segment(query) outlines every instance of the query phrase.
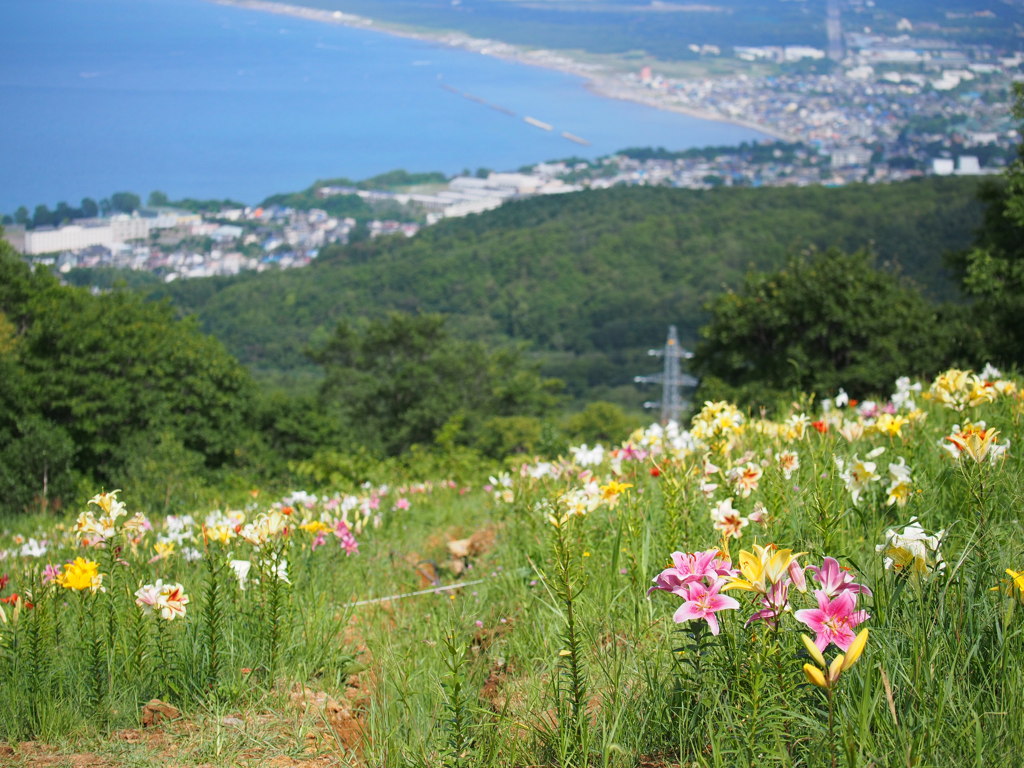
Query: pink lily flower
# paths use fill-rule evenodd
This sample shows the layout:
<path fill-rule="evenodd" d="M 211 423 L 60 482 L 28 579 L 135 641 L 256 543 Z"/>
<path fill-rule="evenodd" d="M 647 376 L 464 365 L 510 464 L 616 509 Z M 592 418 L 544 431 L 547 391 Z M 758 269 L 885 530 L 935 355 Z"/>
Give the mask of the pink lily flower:
<path fill-rule="evenodd" d="M 690 585 L 688 599 L 675 613 L 673 618 L 676 623 L 701 619 L 706 620 L 713 635 L 719 635 L 720 627 L 715 613 L 721 610 L 733 610 L 739 608 L 739 602 L 734 598 L 719 594 L 719 590 L 725 583 L 725 579 L 718 579 L 709 587 L 699 582 L 695 582 Z"/>
<path fill-rule="evenodd" d="M 790 563 L 788 569 L 788 574 L 793 585 L 801 592 L 806 592 L 806 581 L 804 567 L 800 565 L 795 558 Z"/>
<path fill-rule="evenodd" d="M 722 577 L 734 575 L 730 560 L 721 557 L 719 550 L 714 549 L 701 552 L 693 553 L 672 552 L 673 566 L 664 570 L 653 579 L 654 585 L 648 591 L 648 596 L 655 590 L 663 590 L 687 598 L 690 583 L 702 580 L 713 582 Z"/>
<path fill-rule="evenodd" d="M 788 597 L 788 592 L 790 581 L 784 580 L 770 584 L 765 594 L 759 597 L 764 608 L 753 614 L 744 625 L 749 626 L 753 621 L 763 620 L 774 629 L 777 625 L 779 617 L 790 608 Z"/>
<path fill-rule="evenodd" d="M 56 579 L 62 574 L 62 570 L 60 566 L 52 564 L 48 564 L 45 568 L 43 573 L 42 582 L 44 585 Z M 0 589 L 2 589 L 6 582 L 6 579 L 0 578 Z"/>
<path fill-rule="evenodd" d="M 794 615 L 797 620 L 805 624 L 816 633 L 815 646 L 822 651 L 832 642 L 843 651 L 846 652 L 855 638 L 854 628 L 870 617 L 865 610 L 855 611 L 855 597 L 852 591 L 844 591 L 832 600 L 824 590 L 816 590 L 815 595 L 819 607 L 815 609 L 805 609 L 796 611 Z"/>
<path fill-rule="evenodd" d="M 358 553 L 358 544 L 348 525 L 344 521 L 340 520 L 336 523 L 334 534 L 339 540 L 339 544 L 345 551 L 347 556 Z"/>
<path fill-rule="evenodd" d="M 858 594 L 872 595 L 871 590 L 866 586 L 855 583 L 853 575 L 841 567 L 836 559 L 826 556 L 821 567 L 809 566 L 807 570 L 811 572 L 816 581 L 822 586 L 822 590 L 831 598 L 843 592 L 847 591 Z"/>

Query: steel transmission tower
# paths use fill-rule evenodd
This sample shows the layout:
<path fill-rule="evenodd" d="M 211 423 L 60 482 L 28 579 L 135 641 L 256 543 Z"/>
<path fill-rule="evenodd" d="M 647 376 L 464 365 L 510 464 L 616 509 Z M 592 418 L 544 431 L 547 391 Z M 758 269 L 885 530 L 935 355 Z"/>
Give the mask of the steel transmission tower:
<path fill-rule="evenodd" d="M 662 357 L 664 361 L 663 372 L 646 376 L 638 376 L 633 379 L 635 383 L 662 384 L 662 397 L 660 401 L 645 402 L 643 407 L 650 408 L 660 407 L 661 413 L 660 422 L 664 425 L 671 421 L 680 422 L 681 412 L 688 403 L 682 398 L 682 387 L 695 388 L 699 382 L 696 378 L 682 372 L 681 360 L 693 358 L 693 353 L 680 347 L 676 326 L 669 326 L 669 332 L 664 349 L 650 349 L 648 355 Z"/>

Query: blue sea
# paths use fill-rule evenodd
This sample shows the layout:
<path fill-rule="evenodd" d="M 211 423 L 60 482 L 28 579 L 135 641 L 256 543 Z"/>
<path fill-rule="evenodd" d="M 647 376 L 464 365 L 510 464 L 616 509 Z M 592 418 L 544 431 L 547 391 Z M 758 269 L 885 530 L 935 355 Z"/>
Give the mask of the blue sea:
<path fill-rule="evenodd" d="M 76 205 L 82 197 L 103 198 L 116 191 L 165 192 L 171 197 L 230 198 L 254 204 L 270 194 L 303 189 L 322 177 L 360 179 L 393 169 L 452 173 L 483 167 L 504 171 L 550 159 L 601 156 L 629 146 L 660 146 L 675 149 L 764 138 L 750 129 L 705 121 L 593 95 L 578 77 L 412 39 L 193 0 L 3 0 L 2 14 L 6 35 L 0 50 L 0 212 L 63 201 Z M 564 130 L 592 143 L 584 148 L 560 136 Z M 528 115 L 555 128 L 546 132 L 521 120 Z M 485 104 L 497 105 L 516 114 L 515 118 Z M 466 92 L 487 103 L 467 100 Z"/>

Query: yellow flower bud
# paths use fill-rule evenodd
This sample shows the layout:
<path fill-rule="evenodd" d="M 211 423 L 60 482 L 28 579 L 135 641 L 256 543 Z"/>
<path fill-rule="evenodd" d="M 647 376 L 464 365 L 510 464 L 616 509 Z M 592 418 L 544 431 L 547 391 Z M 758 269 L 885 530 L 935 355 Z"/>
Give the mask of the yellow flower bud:
<path fill-rule="evenodd" d="M 828 671 L 828 679 L 830 686 L 835 684 L 838 680 L 840 674 L 844 667 L 845 658 L 843 654 L 838 654 L 830 665 Z"/>
<path fill-rule="evenodd" d="M 822 654 L 812 640 L 806 634 L 801 634 L 801 638 L 807 650 L 811 657 L 820 667 L 824 668 L 826 667 L 826 663 Z"/>
<path fill-rule="evenodd" d="M 863 651 L 867 641 L 869 632 L 865 627 L 856 637 L 849 647 L 844 661 L 842 665 L 842 671 L 844 671 L 853 665 L 859 658 Z"/>
<path fill-rule="evenodd" d="M 803 664 L 803 670 L 809 683 L 821 688 L 828 688 L 828 684 L 821 670 L 810 664 Z"/>

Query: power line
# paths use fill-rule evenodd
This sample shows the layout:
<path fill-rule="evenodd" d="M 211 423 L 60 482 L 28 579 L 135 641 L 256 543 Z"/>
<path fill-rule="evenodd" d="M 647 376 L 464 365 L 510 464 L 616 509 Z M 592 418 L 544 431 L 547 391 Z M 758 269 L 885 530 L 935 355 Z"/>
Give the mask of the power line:
<path fill-rule="evenodd" d="M 669 329 L 667 340 L 663 349 L 650 349 L 648 355 L 662 357 L 664 361 L 662 373 L 634 377 L 634 383 L 655 384 L 662 384 L 662 397 L 660 401 L 649 401 L 644 403 L 645 408 L 660 408 L 661 414 L 660 420 L 663 425 L 673 421 L 679 424 L 682 410 L 690 404 L 684 400 L 682 394 L 683 387 L 694 389 L 699 383 L 695 377 L 682 372 L 682 360 L 692 358 L 694 354 L 680 346 L 676 326 L 672 325 Z"/>

